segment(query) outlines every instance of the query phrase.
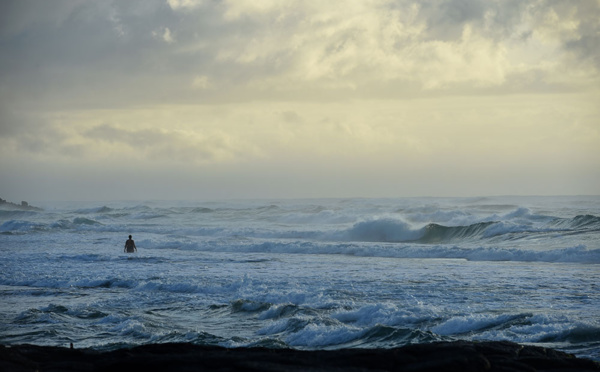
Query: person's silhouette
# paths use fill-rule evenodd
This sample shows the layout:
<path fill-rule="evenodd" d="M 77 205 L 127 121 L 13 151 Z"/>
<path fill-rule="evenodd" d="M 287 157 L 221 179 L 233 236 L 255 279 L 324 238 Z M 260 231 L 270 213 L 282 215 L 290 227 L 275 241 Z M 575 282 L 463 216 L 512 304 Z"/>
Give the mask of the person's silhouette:
<path fill-rule="evenodd" d="M 130 253 L 137 252 L 137 248 L 133 239 L 131 235 L 129 235 L 129 239 L 125 242 L 124 251 L 125 252 Z"/>

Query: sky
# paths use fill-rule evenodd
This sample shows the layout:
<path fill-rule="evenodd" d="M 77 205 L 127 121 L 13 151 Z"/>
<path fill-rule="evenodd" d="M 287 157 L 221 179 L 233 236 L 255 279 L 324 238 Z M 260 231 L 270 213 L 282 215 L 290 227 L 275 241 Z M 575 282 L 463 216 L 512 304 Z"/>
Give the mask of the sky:
<path fill-rule="evenodd" d="M 600 195 L 600 0 L 333 0 L 119 0 L 4 0 L 0 2 L 0 197 L 9 201 L 192 200 L 255 198 L 288 198 L 528 195 Z"/>

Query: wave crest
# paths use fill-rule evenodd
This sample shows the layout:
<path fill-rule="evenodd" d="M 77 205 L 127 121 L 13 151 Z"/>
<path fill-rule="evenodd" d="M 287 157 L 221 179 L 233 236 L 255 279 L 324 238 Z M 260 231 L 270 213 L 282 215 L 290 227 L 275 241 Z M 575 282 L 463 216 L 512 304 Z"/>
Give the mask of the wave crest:
<path fill-rule="evenodd" d="M 418 240 L 423 236 L 423 230 L 421 229 L 414 230 L 408 223 L 399 220 L 387 219 L 379 219 L 360 222 L 354 225 L 347 233 L 349 240 L 371 242 L 402 242 Z"/>

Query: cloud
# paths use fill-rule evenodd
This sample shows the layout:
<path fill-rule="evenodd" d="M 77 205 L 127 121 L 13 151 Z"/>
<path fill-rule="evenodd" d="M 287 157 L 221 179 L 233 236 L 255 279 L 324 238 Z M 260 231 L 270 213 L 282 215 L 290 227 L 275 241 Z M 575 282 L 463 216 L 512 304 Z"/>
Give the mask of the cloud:
<path fill-rule="evenodd" d="M 29 32 L 33 29 L 40 28 L 52 28 L 61 27 L 71 16 L 73 12 L 83 4 L 86 0 L 58 0 L 50 2 L 46 1 L 26 0 L 7 0 L 0 2 L 0 40 L 7 40 L 13 37 Z"/>
<path fill-rule="evenodd" d="M 85 146 L 72 139 L 69 129 L 62 126 L 60 122 L 53 122 L 45 116 L 38 113 L 20 112 L 5 107 L 0 116 L 0 157 L 11 158 L 18 154 L 20 160 L 31 159 L 38 159 L 48 157 L 58 157 L 63 159 L 81 157 L 85 156 L 87 152 Z"/>
<path fill-rule="evenodd" d="M 281 116 L 284 122 L 291 124 L 301 124 L 303 121 L 302 117 L 297 113 L 294 111 L 289 110 L 281 113 Z"/>
<path fill-rule="evenodd" d="M 200 75 L 202 76 L 195 76 L 193 80 L 192 85 L 194 88 L 201 89 L 206 89 L 210 87 L 211 86 L 209 80 L 208 76 L 204 75 Z"/>
<path fill-rule="evenodd" d="M 388 90 L 392 81 L 400 93 L 407 86 L 413 87 L 413 93 L 454 88 L 457 93 L 473 92 L 493 86 L 509 92 L 529 89 L 524 85 L 510 86 L 524 71 L 542 81 L 531 82 L 531 87 L 556 81 L 555 76 L 574 67 L 588 77 L 588 85 L 580 79 L 572 81 L 568 75 L 561 83 L 584 89 L 593 87 L 598 78 L 598 70 L 573 65 L 569 52 L 589 40 L 593 43 L 594 27 L 574 26 L 573 20 L 593 25 L 592 17 L 580 17 L 578 3 L 562 6 L 558 3 L 510 1 L 491 2 L 456 0 L 424 2 L 392 1 L 338 3 L 306 2 L 255 2 L 237 1 L 227 2 L 222 15 L 226 28 L 217 36 L 220 41 L 213 54 L 220 65 L 236 69 L 236 84 L 261 91 L 335 90 L 351 96 L 368 86 L 380 85 Z M 577 59 L 589 58 L 580 52 Z M 587 7 L 599 8 L 590 2 Z M 234 30 L 244 30 L 242 35 Z"/>
<path fill-rule="evenodd" d="M 371 100 L 328 102 L 258 102 L 211 105 L 179 105 L 53 112 L 31 118 L 30 127 L 0 138 L 0 166 L 5 174 L 22 174 L 27 168 L 31 179 L 43 174 L 62 179 L 67 175 L 89 183 L 107 185 L 106 198 L 122 198 L 120 188 L 100 179 L 115 179 L 127 169 L 136 177 L 127 188 L 148 190 L 144 184 L 165 185 L 146 197 L 160 198 L 176 183 L 186 197 L 202 197 L 207 194 L 193 194 L 204 185 L 205 192 L 222 197 L 356 196 L 421 195 L 431 192 L 459 195 L 510 192 L 502 190 L 526 190 L 539 193 L 550 193 L 558 183 L 572 185 L 565 192 L 590 192 L 583 179 L 595 180 L 600 164 L 597 95 L 546 94 L 538 96 L 446 97 L 406 100 Z M 60 196 L 48 196 L 41 191 L 41 197 L 71 198 L 66 183 Z M 483 179 L 491 180 L 492 188 L 480 188 Z M 77 189 L 77 182 L 69 187 Z"/>
<path fill-rule="evenodd" d="M 153 31 L 152 34 L 155 38 L 163 41 L 169 44 L 174 43 L 175 41 L 170 29 L 166 26 L 165 28 L 158 31 Z"/>
<path fill-rule="evenodd" d="M 600 70 L 600 49 L 596 46 L 600 45 L 600 9 L 600 4 L 592 2 L 583 2 L 580 6 L 570 10 L 571 17 L 566 21 L 571 28 L 576 28 L 577 32 L 566 40 L 564 43 L 566 50 L 573 52 L 577 59 L 584 62 L 591 62 L 595 66 L 596 71 Z"/>
<path fill-rule="evenodd" d="M 215 135 L 209 138 L 197 134 L 170 130 L 163 130 L 150 128 L 144 129 L 126 129 L 107 124 L 100 124 L 83 133 L 86 138 L 96 142 L 100 141 L 110 143 L 115 153 L 121 153 L 120 148 L 125 147 L 129 149 L 129 153 L 137 153 L 159 162 L 179 162 L 200 163 L 227 160 L 236 156 L 236 150 L 231 148 L 226 137 Z"/>
<path fill-rule="evenodd" d="M 7 0 L 0 3 L 0 164 L 29 164 L 31 169 L 53 169 L 54 164 L 73 169 L 123 169 L 125 161 L 152 174 L 156 168 L 180 167 L 185 174 L 211 169 L 229 169 L 214 175 L 244 183 L 237 173 L 253 174 L 256 180 L 310 173 L 317 179 L 330 179 L 331 191 L 340 185 L 333 177 L 340 173 L 376 180 L 403 182 L 402 174 L 411 174 L 418 184 L 419 175 L 477 171 L 489 177 L 497 169 L 534 178 L 532 169 L 577 169 L 592 175 L 598 167 L 598 93 L 600 85 L 600 5 L 599 1 L 509 0 L 377 0 L 369 1 L 205 0 L 57 1 Z"/>
<path fill-rule="evenodd" d="M 598 21 L 600 6 L 595 1 L 565 2 L 541 1 L 477 1 L 473 0 L 340 2 L 302 1 L 234 1 L 216 2 L 181 0 L 120 2 L 55 2 L 44 17 L 45 3 L 3 1 L 6 22 L 0 29 L 4 41 L 0 58 L 0 96 L 4 101 L 63 107 L 91 107 L 176 102 L 227 102 L 263 99 L 307 99 L 320 100 L 358 98 L 371 94 L 389 98 L 435 95 L 507 93 L 538 91 L 541 85 L 555 90 L 596 89 L 599 80 Z"/>
<path fill-rule="evenodd" d="M 181 10 L 197 8 L 203 4 L 203 0 L 167 0 L 168 5 L 174 10 Z"/>

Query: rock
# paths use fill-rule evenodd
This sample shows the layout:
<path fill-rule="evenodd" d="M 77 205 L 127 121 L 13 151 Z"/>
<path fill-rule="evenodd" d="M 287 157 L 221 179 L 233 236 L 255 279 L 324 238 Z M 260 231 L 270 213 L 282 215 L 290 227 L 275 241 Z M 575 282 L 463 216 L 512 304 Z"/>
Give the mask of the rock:
<path fill-rule="evenodd" d="M 0 208 L 12 210 L 17 210 L 38 211 L 42 211 L 42 209 L 34 206 L 29 205 L 29 203 L 25 201 L 21 201 L 21 203 L 19 204 L 9 202 L 1 198 L 0 199 Z"/>
<path fill-rule="evenodd" d="M 305 351 L 289 349 L 241 348 L 232 349 L 213 346 L 203 346 L 181 343 L 143 345 L 134 348 L 103 352 L 90 349 L 67 348 L 27 345 L 0 346 L 0 370 L 8 372 L 27 371 L 108 371 L 113 372 L 138 370 L 151 371 L 193 371 L 197 370 L 220 371 L 412 371 L 416 372 L 447 371 L 600 371 L 600 364 L 590 360 L 577 358 L 570 354 L 539 347 L 521 345 L 509 342 L 477 342 L 458 341 L 411 345 L 392 349 L 354 349 Z"/>

